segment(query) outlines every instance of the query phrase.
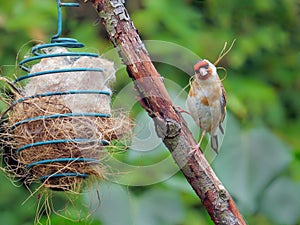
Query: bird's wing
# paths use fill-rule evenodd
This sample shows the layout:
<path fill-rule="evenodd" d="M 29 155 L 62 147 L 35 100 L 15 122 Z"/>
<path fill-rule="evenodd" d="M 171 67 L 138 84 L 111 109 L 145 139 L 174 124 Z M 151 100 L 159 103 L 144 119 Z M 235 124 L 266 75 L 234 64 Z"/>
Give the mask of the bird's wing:
<path fill-rule="evenodd" d="M 196 97 L 194 96 L 188 96 L 186 103 L 191 116 L 192 116 L 192 117 L 198 126 L 199 126 L 199 118 L 197 106 L 197 101 L 198 101 Z"/>
<path fill-rule="evenodd" d="M 220 100 L 221 110 L 221 118 L 219 126 L 220 129 L 222 134 L 224 134 L 224 130 L 221 124 L 224 120 L 226 115 L 226 92 L 223 85 L 221 83 L 221 87 L 222 95 Z"/>
<path fill-rule="evenodd" d="M 213 136 L 212 134 L 210 141 L 211 139 L 211 146 L 214 151 L 218 154 L 219 145 L 218 142 L 218 136 L 216 135 Z"/>

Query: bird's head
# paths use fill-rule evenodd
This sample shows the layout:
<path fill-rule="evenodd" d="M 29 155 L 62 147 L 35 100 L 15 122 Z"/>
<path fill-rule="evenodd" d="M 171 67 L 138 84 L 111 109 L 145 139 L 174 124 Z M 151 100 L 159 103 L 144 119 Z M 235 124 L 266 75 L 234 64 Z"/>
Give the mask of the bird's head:
<path fill-rule="evenodd" d="M 199 61 L 194 65 L 194 70 L 196 78 L 200 80 L 206 80 L 212 77 L 218 76 L 217 73 L 217 71 L 215 65 L 208 61 L 209 60 L 204 59 Z"/>

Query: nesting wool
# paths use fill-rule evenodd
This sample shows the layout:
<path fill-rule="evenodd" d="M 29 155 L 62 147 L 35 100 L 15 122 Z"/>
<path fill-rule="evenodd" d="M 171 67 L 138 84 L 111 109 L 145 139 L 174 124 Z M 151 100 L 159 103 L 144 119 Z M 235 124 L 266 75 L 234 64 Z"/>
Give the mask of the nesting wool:
<path fill-rule="evenodd" d="M 109 84 L 115 81 L 115 70 L 112 62 L 106 59 L 83 56 L 83 57 L 66 56 L 64 57 L 56 57 L 43 59 L 37 64 L 33 66 L 30 72 L 32 73 L 41 72 L 47 70 L 69 69 L 76 68 L 102 68 L 103 72 L 86 71 L 80 72 L 67 72 L 41 76 L 31 78 L 24 90 L 25 96 L 29 96 L 47 92 L 56 92 L 74 90 L 99 90 L 110 91 Z M 89 112 L 93 112 L 110 113 L 110 96 L 94 94 L 95 95 L 87 94 L 81 94 L 79 95 L 66 95 L 61 97 L 67 107 L 68 106 L 73 113 Z M 66 48 L 58 47 L 57 47 L 46 50 L 52 54 L 65 53 L 69 51 Z"/>
<path fill-rule="evenodd" d="M 87 90 L 99 90 L 111 92 L 110 85 L 115 79 L 115 70 L 112 62 L 100 57 L 75 56 L 46 57 L 31 67 L 30 74 L 47 71 L 82 68 L 103 68 L 102 72 L 89 71 L 52 73 L 35 77 L 31 77 L 21 92 L 24 100 L 14 105 L 8 115 L 8 122 L 5 126 L 10 141 L 6 143 L 12 149 L 9 157 L 14 158 L 18 165 L 16 166 L 7 165 L 15 177 L 21 177 L 28 184 L 39 181 L 46 187 L 58 190 L 72 190 L 76 187 L 80 186 L 87 176 L 104 177 L 105 167 L 101 161 L 108 155 L 103 150 L 103 140 L 107 142 L 125 137 L 131 137 L 131 122 L 128 117 L 123 114 L 110 117 L 84 116 L 88 113 L 103 114 L 111 114 L 110 102 L 112 96 L 101 94 L 74 94 L 54 95 L 39 97 L 37 95 L 48 93 Z M 45 50 L 52 54 L 61 54 L 69 52 L 66 48 L 56 47 Z M 17 123 L 32 118 L 42 118 L 20 124 L 15 127 L 13 125 Z M 67 114 L 71 116 L 49 118 L 44 117 L 60 114 Z M 51 160 L 63 159 L 68 158 L 73 160 L 49 162 Z M 67 140 L 66 142 L 53 143 L 53 141 Z M 34 144 L 17 152 L 21 147 Z M 43 143 L 48 141 L 48 144 L 34 145 L 35 143 Z M 89 140 L 87 141 L 68 141 L 69 140 Z M 34 163 L 44 161 L 48 163 Z M 54 176 L 61 173 L 63 176 Z M 71 177 L 65 174 L 73 174 Z M 80 176 L 72 176 L 79 173 Z M 16 100 L 21 96 L 16 96 Z M 31 98 L 27 96 L 36 96 Z"/>

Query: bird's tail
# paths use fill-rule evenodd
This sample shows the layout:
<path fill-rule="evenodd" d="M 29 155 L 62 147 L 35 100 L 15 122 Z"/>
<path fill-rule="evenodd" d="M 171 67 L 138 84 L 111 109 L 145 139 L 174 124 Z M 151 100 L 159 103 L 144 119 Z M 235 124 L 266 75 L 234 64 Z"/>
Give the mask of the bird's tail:
<path fill-rule="evenodd" d="M 219 125 L 220 132 L 221 130 L 222 135 L 224 135 L 224 127 L 223 129 L 222 124 Z"/>
<path fill-rule="evenodd" d="M 219 144 L 218 143 L 218 139 L 217 135 L 213 135 L 215 136 L 211 136 L 211 146 L 214 151 L 218 154 L 218 150 Z"/>

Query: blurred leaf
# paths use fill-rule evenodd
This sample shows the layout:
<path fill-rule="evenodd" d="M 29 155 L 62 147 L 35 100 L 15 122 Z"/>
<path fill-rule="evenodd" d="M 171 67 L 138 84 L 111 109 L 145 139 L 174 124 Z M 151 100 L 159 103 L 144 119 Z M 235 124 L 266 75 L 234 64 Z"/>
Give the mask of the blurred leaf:
<path fill-rule="evenodd" d="M 290 178 L 293 180 L 300 182 L 300 173 L 299 175 L 300 167 L 300 161 L 298 159 L 294 159 L 293 162 L 292 161 L 289 167 Z"/>
<path fill-rule="evenodd" d="M 94 220 L 86 221 L 88 220 L 78 221 L 69 220 L 57 215 L 54 215 L 53 214 L 47 224 L 47 218 L 44 217 L 41 221 L 40 220 L 41 225 L 48 225 L 49 223 L 55 225 L 102 225 L 102 223 L 98 221 Z"/>
<path fill-rule="evenodd" d="M 291 179 L 287 178 L 279 178 L 274 181 L 266 191 L 266 192 L 262 197 L 262 203 L 261 210 L 275 223 L 280 224 L 291 225 L 296 224 L 300 217 L 299 211 L 300 205 L 300 183 L 294 183 Z"/>
<path fill-rule="evenodd" d="M 42 32 L 47 30 L 52 31 L 49 29 L 55 29 L 56 25 L 56 17 L 57 12 L 55 2 L 51 1 L 45 1 L 41 2 L 37 0 L 32 1 L 22 1 L 16 4 L 12 3 L 7 16 L 10 19 L 7 19 L 6 28 L 9 31 L 15 32 L 19 30 L 23 31 L 26 30 L 31 34 L 32 29 L 38 29 Z M 39 38 L 35 36 L 31 36 L 31 38 Z M 24 13 L 24 9 L 26 9 L 27 13 Z"/>
<path fill-rule="evenodd" d="M 161 150 L 164 149 L 164 146 L 161 139 L 156 135 L 154 124 L 145 111 L 141 111 L 137 116 L 135 120 L 136 125 L 134 128 L 132 142 L 130 148 L 133 150 L 128 152 L 128 156 L 130 160 L 136 160 L 140 161 L 141 157 L 145 157 L 144 164 L 148 161 L 152 164 L 156 162 L 151 159 L 166 157 Z M 141 164 L 141 162 L 138 163 Z"/>
<path fill-rule="evenodd" d="M 91 212 L 93 217 L 101 221 L 103 225 L 114 225 L 119 224 L 126 225 L 130 225 L 134 224 L 132 221 L 132 208 L 130 207 L 131 203 L 127 191 L 119 185 L 111 183 L 103 183 L 105 182 L 99 184 L 98 188 L 100 195 L 100 203 L 99 200 L 98 194 L 96 191 L 90 192 L 86 194 L 86 200 L 85 200 L 90 207 Z"/>
<path fill-rule="evenodd" d="M 237 74 L 232 73 L 233 78 L 230 77 L 224 81 L 224 85 L 228 93 L 228 104 L 229 108 L 233 106 L 232 111 L 239 117 L 247 115 L 247 119 L 253 122 L 252 126 L 261 124 L 263 120 L 274 125 L 280 123 L 284 116 L 282 107 L 279 103 L 279 100 L 274 89 L 270 86 L 261 81 L 247 77 L 237 76 Z"/>
<path fill-rule="evenodd" d="M 182 222 L 184 214 L 184 209 L 179 197 L 177 193 L 166 190 L 160 189 L 154 189 L 145 192 L 139 199 L 137 203 L 137 210 L 135 218 L 135 224 L 152 225 L 158 225 L 156 224 L 164 225 L 168 225 L 179 224 Z"/>
<path fill-rule="evenodd" d="M 247 114 L 247 109 L 245 105 L 243 104 L 242 100 L 238 98 L 238 96 L 231 92 L 230 92 L 226 94 L 227 100 L 227 106 L 233 114 L 239 118 L 239 119 L 243 119 L 246 118 Z"/>
<path fill-rule="evenodd" d="M 197 202 L 198 200 L 198 198 L 195 193 L 191 186 L 190 186 L 186 180 L 183 176 L 173 176 L 173 177 L 165 181 L 163 184 L 170 188 L 172 190 L 174 190 L 182 192 L 187 193 L 197 198 Z"/>
<path fill-rule="evenodd" d="M 190 47 L 194 46 L 198 43 L 199 39 L 198 40 L 199 35 L 194 31 L 201 28 L 201 23 L 199 23 L 201 16 L 199 12 L 195 10 L 191 7 L 187 7 L 187 5 L 184 1 L 176 0 L 167 0 L 163 1 L 151 0 L 142 0 L 143 4 L 147 7 L 147 10 L 142 11 L 134 12 L 132 17 L 135 22 L 136 27 L 143 30 L 143 35 L 151 36 L 151 34 L 156 34 L 159 36 L 155 39 L 164 40 L 173 39 L 173 41 L 183 44 L 186 46 Z M 147 24 L 147 28 L 145 29 L 145 24 Z M 151 21 L 148 19 L 151 18 Z"/>
<path fill-rule="evenodd" d="M 214 162 L 214 167 L 216 172 L 230 192 L 236 199 L 238 204 L 241 209 L 253 212 L 257 210 L 260 196 L 270 181 L 286 168 L 291 159 L 291 155 L 289 153 L 289 148 L 268 130 L 265 128 L 258 128 L 252 129 L 247 132 L 241 131 L 237 122 L 232 116 L 229 116 L 224 140 L 220 154 Z"/>
<path fill-rule="evenodd" d="M 1 181 L 0 190 L 1 196 L 0 205 L 1 219 L 2 223 L 6 224 L 15 225 L 23 224 L 29 222 L 28 224 L 31 224 L 35 217 L 35 198 L 31 197 L 25 204 L 23 204 L 26 199 L 29 195 L 28 190 L 21 186 L 18 187 L 13 185 L 12 181 L 2 173 L 0 175 L 0 183 Z"/>
<path fill-rule="evenodd" d="M 247 224 L 264 225 L 273 225 L 275 224 L 271 222 L 267 217 L 260 213 L 258 213 L 254 215 L 250 217 L 250 216 L 245 218 L 247 222 Z"/>

